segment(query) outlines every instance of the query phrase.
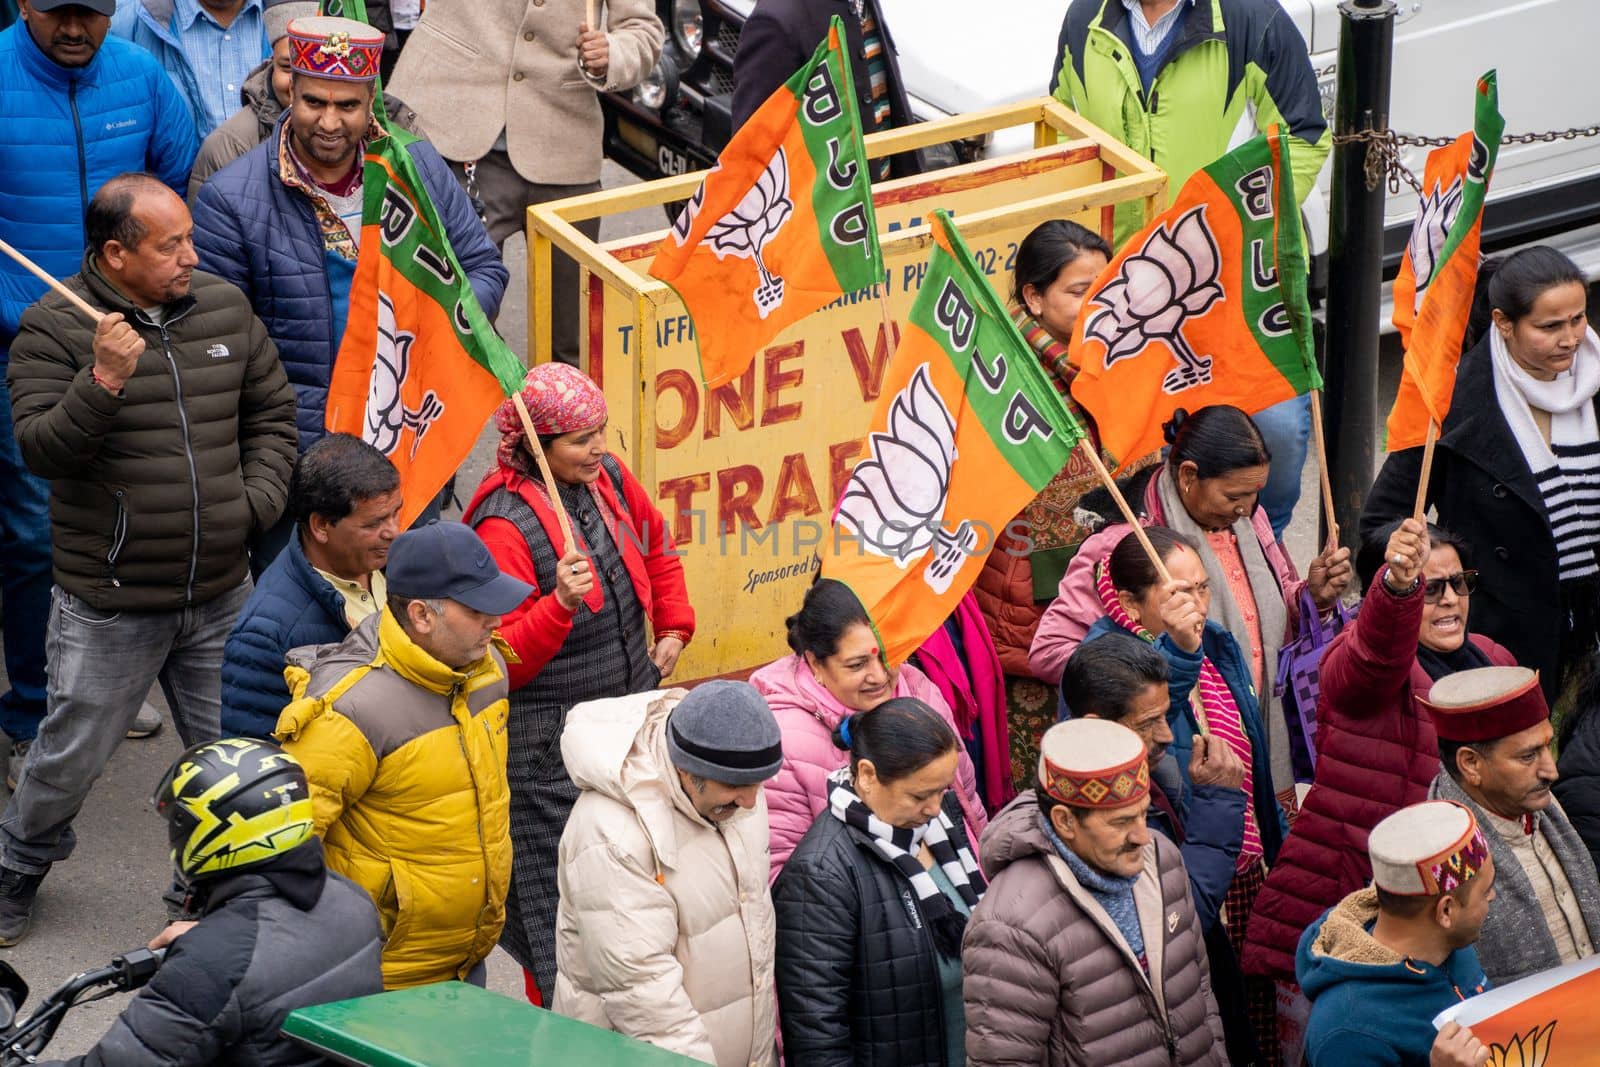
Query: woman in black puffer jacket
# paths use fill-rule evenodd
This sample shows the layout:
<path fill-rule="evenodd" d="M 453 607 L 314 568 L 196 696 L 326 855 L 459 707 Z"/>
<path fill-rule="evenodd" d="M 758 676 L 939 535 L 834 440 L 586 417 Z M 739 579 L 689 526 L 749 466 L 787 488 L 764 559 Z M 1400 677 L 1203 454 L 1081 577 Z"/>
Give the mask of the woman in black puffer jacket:
<path fill-rule="evenodd" d="M 788 1066 L 871 1065 L 902 1067 L 957 1067 L 965 1062 L 960 942 L 968 916 L 986 888 L 952 786 L 960 743 L 951 727 L 927 705 L 913 698 L 896 698 L 841 721 L 834 742 L 851 753 L 848 765 L 829 778 L 829 803 L 797 847 L 772 888 L 777 917 L 776 973 L 785 1056 Z"/>

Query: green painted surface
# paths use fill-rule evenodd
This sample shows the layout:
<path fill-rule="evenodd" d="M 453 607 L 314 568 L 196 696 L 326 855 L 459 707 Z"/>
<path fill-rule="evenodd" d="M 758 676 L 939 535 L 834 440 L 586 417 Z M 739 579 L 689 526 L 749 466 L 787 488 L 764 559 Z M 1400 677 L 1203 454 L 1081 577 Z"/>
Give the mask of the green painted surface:
<path fill-rule="evenodd" d="M 698 1062 L 465 983 L 451 982 L 396 991 L 297 1010 L 287 1018 L 282 1032 L 341 1063 L 375 1067 L 458 1067 L 574 1065 L 585 1067 L 679 1067 Z"/>

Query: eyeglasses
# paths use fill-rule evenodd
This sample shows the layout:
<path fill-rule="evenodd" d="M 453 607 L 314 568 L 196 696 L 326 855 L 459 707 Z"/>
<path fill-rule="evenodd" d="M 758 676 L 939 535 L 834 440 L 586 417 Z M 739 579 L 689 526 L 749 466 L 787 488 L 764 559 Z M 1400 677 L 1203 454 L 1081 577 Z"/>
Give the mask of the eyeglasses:
<path fill-rule="evenodd" d="M 1473 568 L 1457 572 L 1444 578 L 1426 579 L 1423 586 L 1425 604 L 1436 604 L 1441 600 L 1446 583 L 1459 596 L 1465 597 L 1473 593 L 1476 589 L 1478 578 L 1478 571 Z"/>

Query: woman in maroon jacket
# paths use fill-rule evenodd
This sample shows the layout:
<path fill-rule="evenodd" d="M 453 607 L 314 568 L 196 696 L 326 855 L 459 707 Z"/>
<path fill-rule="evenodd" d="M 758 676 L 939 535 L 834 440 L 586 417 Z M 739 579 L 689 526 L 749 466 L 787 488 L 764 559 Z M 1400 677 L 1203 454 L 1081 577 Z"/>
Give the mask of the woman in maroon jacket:
<path fill-rule="evenodd" d="M 1402 807 L 1423 801 L 1440 765 L 1433 722 L 1414 703 L 1439 677 L 1468 668 L 1515 663 L 1509 652 L 1488 638 L 1468 633 L 1469 602 L 1478 574 L 1468 568 L 1466 546 L 1446 531 L 1408 519 L 1389 528 L 1362 550 L 1357 566 L 1369 589 L 1357 618 L 1330 646 L 1320 666 L 1318 759 L 1315 780 L 1251 914 L 1243 963 L 1246 973 L 1294 982 L 1296 949 L 1303 931 L 1330 907 L 1371 880 L 1366 837 L 1378 822 Z"/>

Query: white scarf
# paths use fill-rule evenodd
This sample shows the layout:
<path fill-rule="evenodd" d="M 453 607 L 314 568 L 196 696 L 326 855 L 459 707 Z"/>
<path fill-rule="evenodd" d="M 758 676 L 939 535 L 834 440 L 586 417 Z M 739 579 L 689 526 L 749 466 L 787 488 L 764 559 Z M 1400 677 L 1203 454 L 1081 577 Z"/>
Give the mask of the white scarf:
<path fill-rule="evenodd" d="M 1600 338 L 1587 329 L 1570 368 L 1549 381 L 1537 380 L 1512 359 L 1500 330 L 1489 330 L 1492 371 L 1499 406 L 1543 497 L 1559 554 L 1562 581 L 1597 572 L 1594 547 L 1600 539 L 1600 516 L 1593 516 L 1591 507 L 1600 497 L 1600 456 L 1571 454 L 1574 449 L 1595 445 L 1600 439 L 1593 399 L 1600 390 Z M 1547 443 L 1533 416 L 1533 408 L 1550 414 L 1550 439 Z"/>
<path fill-rule="evenodd" d="M 1578 348 L 1572 367 L 1549 382 L 1536 379 L 1512 359 L 1500 330 L 1490 329 L 1491 355 L 1497 396 L 1501 408 L 1531 470 L 1537 473 L 1557 464 L 1551 445 L 1573 445 L 1594 442 L 1599 434 L 1592 400 L 1600 390 L 1600 340 L 1591 328 Z M 1531 407 L 1551 414 L 1551 436 L 1547 444 L 1532 417 Z"/>

